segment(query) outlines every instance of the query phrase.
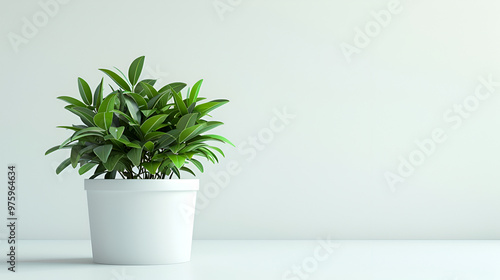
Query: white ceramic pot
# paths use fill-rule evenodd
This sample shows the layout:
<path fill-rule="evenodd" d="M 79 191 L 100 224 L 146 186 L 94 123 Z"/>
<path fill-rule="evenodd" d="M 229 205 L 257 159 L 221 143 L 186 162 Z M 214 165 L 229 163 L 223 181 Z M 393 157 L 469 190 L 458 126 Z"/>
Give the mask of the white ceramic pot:
<path fill-rule="evenodd" d="M 167 264 L 186 262 L 190 260 L 196 196 L 199 185 L 199 179 L 162 180 L 88 179 L 84 181 L 87 194 L 93 257 L 95 263 L 128 265 Z"/>

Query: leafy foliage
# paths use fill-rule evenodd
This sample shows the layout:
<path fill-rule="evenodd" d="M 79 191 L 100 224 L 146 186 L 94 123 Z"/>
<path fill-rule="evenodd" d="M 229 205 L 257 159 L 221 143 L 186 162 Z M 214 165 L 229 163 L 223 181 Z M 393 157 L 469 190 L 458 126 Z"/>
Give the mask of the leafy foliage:
<path fill-rule="evenodd" d="M 94 173 L 89 179 L 93 179 L 101 175 L 108 179 L 115 178 L 117 173 L 127 179 L 158 179 L 171 178 L 174 174 L 180 178 L 181 171 L 196 174 L 189 168 L 192 166 L 203 172 L 203 164 L 195 157 L 201 157 L 213 163 L 218 162 L 216 152 L 224 156 L 223 152 L 218 147 L 210 146 L 207 142 L 216 141 L 233 145 L 230 141 L 221 136 L 212 134 L 202 134 L 224 123 L 216 121 L 210 121 L 203 119 L 211 111 L 225 104 L 229 100 L 219 99 L 199 104 L 204 98 L 197 97 L 203 80 L 194 84 L 191 91 L 187 89 L 186 98 L 182 97 L 181 91 L 186 87 L 185 83 L 178 82 L 170 83 L 158 89 L 154 87 L 156 80 L 147 79 L 139 81 L 145 57 L 141 56 L 133 61 L 128 70 L 128 77 L 117 69 L 119 73 L 106 69 L 99 69 L 113 80 L 119 88 L 114 90 L 105 96 L 102 79 L 93 94 L 87 82 L 83 78 L 78 78 L 78 87 L 81 100 L 67 96 L 61 96 L 57 98 L 70 104 L 64 108 L 81 118 L 83 124 L 58 127 L 72 130 L 73 134 L 61 144 L 47 150 L 46 155 L 60 149 L 70 149 L 70 157 L 62 162 L 56 169 L 57 174 L 70 165 L 74 168 L 79 168 L 79 174 L 83 174 L 95 167 Z"/>

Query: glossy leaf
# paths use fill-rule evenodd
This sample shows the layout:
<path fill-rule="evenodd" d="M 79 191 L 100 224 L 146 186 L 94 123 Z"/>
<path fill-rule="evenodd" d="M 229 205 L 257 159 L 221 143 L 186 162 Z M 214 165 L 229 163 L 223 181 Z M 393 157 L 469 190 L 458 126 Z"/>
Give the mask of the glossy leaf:
<path fill-rule="evenodd" d="M 135 166 L 139 166 L 142 158 L 142 148 L 133 148 L 127 153 L 127 157 Z"/>
<path fill-rule="evenodd" d="M 133 61 L 129 68 L 128 75 L 130 81 L 133 87 L 136 84 L 139 78 L 142 71 L 145 58 L 145 56 L 140 56 L 142 57 L 139 57 Z"/>
<path fill-rule="evenodd" d="M 71 160 L 72 159 L 68 158 L 66 159 L 62 162 L 61 163 L 56 169 L 56 174 L 60 174 L 63 170 L 71 164 Z"/>
<path fill-rule="evenodd" d="M 172 154 L 170 155 L 168 155 L 168 156 L 173 163 L 177 168 L 181 168 L 183 166 L 186 159 L 186 157 L 180 155 L 176 155 Z"/>
<path fill-rule="evenodd" d="M 203 79 L 202 79 L 198 81 L 198 82 L 194 84 L 189 94 L 188 101 L 188 105 L 195 103 L 198 96 L 201 85 L 203 81 Z"/>
<path fill-rule="evenodd" d="M 94 95 L 93 104 L 95 108 L 99 108 L 99 107 L 103 100 L 103 90 L 104 92 L 103 83 L 103 78 L 102 78 L 100 83 L 97 87 L 94 93 Z"/>
<path fill-rule="evenodd" d="M 189 161 L 195 165 L 203 174 L 204 170 L 202 163 L 195 159 L 190 159 Z"/>
<path fill-rule="evenodd" d="M 183 130 L 186 128 L 194 125 L 196 121 L 199 114 L 197 113 L 190 113 L 192 114 L 187 114 L 181 117 L 177 123 L 176 128 L 179 129 Z"/>
<path fill-rule="evenodd" d="M 229 102 L 229 100 L 221 99 L 217 99 L 219 100 L 214 100 L 203 104 L 197 105 L 194 110 L 195 112 L 199 112 L 201 115 L 205 115 L 211 111 Z"/>
<path fill-rule="evenodd" d="M 180 94 L 181 93 L 173 92 L 174 101 L 180 113 L 183 115 L 187 114 L 188 112 L 186 105 L 182 99 L 182 98 Z"/>
<path fill-rule="evenodd" d="M 109 133 L 116 139 L 120 139 L 125 129 L 125 127 L 121 126 L 119 127 L 110 127 L 109 129 Z"/>
<path fill-rule="evenodd" d="M 152 79 L 145 79 L 137 83 L 137 84 L 134 89 L 134 92 L 139 94 L 143 96 L 145 95 L 141 93 L 144 89 L 141 83 L 146 83 L 152 86 L 154 86 L 156 82 L 156 80 Z"/>
<path fill-rule="evenodd" d="M 113 145 L 109 144 L 101 146 L 100 146 L 93 149 L 94 152 L 100 160 L 104 163 L 106 163 L 111 152 L 113 147 Z"/>
<path fill-rule="evenodd" d="M 64 101 L 72 105 L 74 105 L 80 107 L 86 107 L 87 105 L 82 102 L 81 101 L 76 99 L 72 97 L 66 96 L 60 96 L 56 98 Z"/>
<path fill-rule="evenodd" d="M 148 172 L 152 174 L 156 174 L 157 171 L 161 163 L 162 162 L 145 162 L 141 164 Z"/>
<path fill-rule="evenodd" d="M 78 86 L 80 94 L 82 99 L 85 104 L 90 105 L 92 104 L 92 93 L 90 88 L 87 82 L 81 78 L 78 78 Z"/>
<path fill-rule="evenodd" d="M 202 123 L 187 128 L 182 131 L 179 136 L 179 143 L 187 141 L 196 136 L 200 134 L 200 132 L 206 125 L 206 123 Z"/>
<path fill-rule="evenodd" d="M 108 130 L 111 126 L 113 118 L 113 113 L 111 112 L 105 112 L 103 113 L 97 113 L 94 117 L 94 123 L 99 127 L 105 130 Z"/>
<path fill-rule="evenodd" d="M 112 71 L 107 69 L 98 69 L 103 72 L 107 75 L 119 86 L 123 89 L 129 91 L 131 91 L 131 89 L 128 83 L 122 78 L 119 75 Z"/>
<path fill-rule="evenodd" d="M 143 82 L 140 83 L 143 89 L 143 91 L 148 98 L 152 98 L 157 95 L 158 95 L 158 91 L 151 85 L 147 83 Z"/>
<path fill-rule="evenodd" d="M 162 114 L 164 115 L 159 115 L 153 116 L 147 119 L 140 127 L 140 128 L 144 135 L 148 134 L 149 132 L 153 131 L 164 122 L 167 116 L 168 115 Z"/>
<path fill-rule="evenodd" d="M 128 96 L 124 96 L 125 102 L 128 109 L 132 118 L 138 123 L 141 123 L 141 113 L 137 104 L 134 99 Z"/>
<path fill-rule="evenodd" d="M 113 94 L 110 94 L 104 99 L 99 107 L 98 112 L 98 113 L 109 112 L 113 110 L 114 110 L 116 98 L 116 94 L 115 93 L 111 93 Z"/>
<path fill-rule="evenodd" d="M 93 162 L 88 162 L 90 163 L 87 163 L 80 167 L 78 171 L 79 174 L 82 175 L 87 172 L 95 166 L 98 164 Z"/>

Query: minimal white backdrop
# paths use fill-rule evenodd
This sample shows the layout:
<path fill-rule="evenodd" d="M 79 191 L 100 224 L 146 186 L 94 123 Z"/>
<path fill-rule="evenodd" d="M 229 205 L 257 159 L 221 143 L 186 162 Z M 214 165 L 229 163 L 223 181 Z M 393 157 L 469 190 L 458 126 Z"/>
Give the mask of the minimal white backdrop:
<path fill-rule="evenodd" d="M 86 198 L 82 178 L 70 168 L 57 177 L 54 170 L 68 155 L 65 150 L 44 157 L 45 150 L 63 141 L 71 133 L 54 127 L 79 121 L 63 109 L 64 103 L 55 97 L 62 95 L 78 96 L 77 77 L 84 77 L 94 88 L 102 75 L 97 68 L 126 68 L 137 56 L 146 55 L 144 77 L 159 78 L 161 83 L 184 81 L 191 85 L 201 78 L 205 79 L 200 94 L 212 99 L 226 98 L 232 101 L 214 113 L 214 118 L 226 124 L 217 131 L 232 140 L 238 148 L 225 147 L 226 158 L 200 175 L 201 185 L 195 222 L 195 239 L 313 239 L 327 236 L 344 239 L 500 239 L 500 171 L 500 83 L 499 1 L 407 1 L 284 1 L 211 0 L 205 1 L 64 1 L 48 0 L 2 1 L 0 11 L 1 111 L 1 167 L 6 171 L 8 163 L 18 168 L 19 239 L 89 239 Z M 0 190 L 0 205 L 6 208 L 6 186 Z M 1 238 L 6 236 L 5 227 L 0 227 Z"/>

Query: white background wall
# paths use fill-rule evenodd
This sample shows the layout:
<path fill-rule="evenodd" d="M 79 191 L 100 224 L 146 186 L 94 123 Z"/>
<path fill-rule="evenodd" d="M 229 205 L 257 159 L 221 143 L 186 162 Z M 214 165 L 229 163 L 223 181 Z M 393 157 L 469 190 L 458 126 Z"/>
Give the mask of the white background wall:
<path fill-rule="evenodd" d="M 480 84 L 479 76 L 500 81 L 499 1 L 487 1 L 401 1 L 391 5 L 389 0 L 361 1 L 249 1 L 244 0 L 174 1 L 68 1 L 64 4 L 48 0 L 2 1 L 0 10 L 1 152 L 1 169 L 12 163 L 19 169 L 19 237 L 23 239 L 89 239 L 87 208 L 82 178 L 71 168 L 56 177 L 54 169 L 68 155 L 66 151 L 44 156 L 45 150 L 63 141 L 71 133 L 54 127 L 76 121 L 56 97 L 62 95 L 78 96 L 77 76 L 84 77 L 94 89 L 102 75 L 97 69 L 115 66 L 124 70 L 139 55 L 146 55 L 145 77 L 159 78 L 161 83 L 184 81 L 191 84 L 204 77 L 201 94 L 210 98 L 226 98 L 232 101 L 213 115 L 227 124 L 218 131 L 232 140 L 239 148 L 225 147 L 227 157 L 219 165 L 209 166 L 203 175 L 200 196 L 213 194 L 208 202 L 200 198 L 195 227 L 195 239 L 314 239 L 328 234 L 338 239 L 445 239 L 477 239 L 500 238 L 500 202 L 500 159 L 500 86 L 495 85 L 488 90 Z M 400 157 L 418 164 L 413 173 L 391 188 L 384 176 L 387 171 L 399 176 Z M 435 129 L 443 134 L 429 156 L 423 156 L 415 142 L 430 138 Z M 373 14 L 389 8 L 394 12 L 383 28 L 375 22 Z M 49 16 L 40 3 L 58 3 Z M 462 116 L 451 110 L 465 100 L 466 108 Z M 355 30 L 368 28 L 372 31 L 368 41 Z M 346 43 L 357 49 L 350 56 L 341 49 Z M 284 111 L 293 116 L 284 122 L 276 114 Z M 0 205 L 6 205 L 6 188 L 2 187 Z M 35 30 L 28 30 L 26 20 L 39 25 Z M 5 227 L 0 227 L 1 237 L 6 235 Z"/>

